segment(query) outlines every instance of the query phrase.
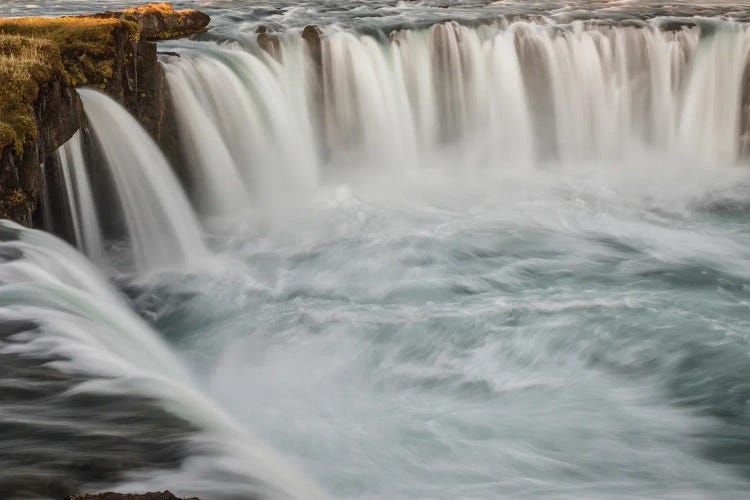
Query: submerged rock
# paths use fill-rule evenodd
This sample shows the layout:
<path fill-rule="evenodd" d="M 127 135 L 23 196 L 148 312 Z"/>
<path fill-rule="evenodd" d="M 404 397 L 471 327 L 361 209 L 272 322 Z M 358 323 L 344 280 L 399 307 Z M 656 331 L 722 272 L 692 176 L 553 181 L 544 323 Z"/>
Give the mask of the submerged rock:
<path fill-rule="evenodd" d="M 111 18 L 99 19 L 72 17 L 58 18 L 0 18 L 0 34 L 17 36 L 35 40 L 44 40 L 52 43 L 59 53 L 64 69 L 74 86 L 92 86 L 104 89 L 115 76 L 119 60 L 123 56 L 122 51 L 125 43 L 139 41 L 139 27 L 131 22 Z M 37 54 L 39 58 L 46 58 L 54 49 L 49 47 Z"/>
<path fill-rule="evenodd" d="M 658 26 L 661 31 L 667 32 L 671 32 L 680 31 L 684 29 L 694 29 L 700 26 L 693 20 L 687 19 L 671 19 L 667 20 L 659 21 Z"/>
<path fill-rule="evenodd" d="M 124 494 L 109 492 L 94 494 L 79 495 L 66 497 L 66 500 L 201 500 L 196 497 L 182 498 L 176 496 L 167 490 L 168 491 L 161 492 L 138 494 Z"/>

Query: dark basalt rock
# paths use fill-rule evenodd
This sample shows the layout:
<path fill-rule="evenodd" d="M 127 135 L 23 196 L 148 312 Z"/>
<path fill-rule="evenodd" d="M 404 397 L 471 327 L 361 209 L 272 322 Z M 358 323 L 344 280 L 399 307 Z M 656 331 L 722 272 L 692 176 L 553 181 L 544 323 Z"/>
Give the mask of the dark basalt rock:
<path fill-rule="evenodd" d="M 96 494 L 80 495 L 66 497 L 66 500 L 201 500 L 196 497 L 186 498 L 179 498 L 167 490 L 163 492 L 136 494 L 124 494 L 109 492 Z"/>

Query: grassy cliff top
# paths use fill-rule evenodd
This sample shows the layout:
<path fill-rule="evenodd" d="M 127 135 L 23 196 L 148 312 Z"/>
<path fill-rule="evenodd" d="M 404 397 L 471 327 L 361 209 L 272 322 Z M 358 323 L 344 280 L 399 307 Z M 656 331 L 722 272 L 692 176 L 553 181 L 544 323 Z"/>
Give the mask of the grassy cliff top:
<path fill-rule="evenodd" d="M 59 44 L 96 43 L 105 42 L 112 33 L 113 29 L 123 26 L 123 21 L 110 17 L 99 18 L 80 16 L 78 17 L 62 17 L 52 18 L 40 17 L 0 18 L 0 31 L 7 33 L 52 40 Z M 136 23 L 128 23 L 125 27 L 130 32 L 133 39 L 138 39 L 139 29 Z"/>
<path fill-rule="evenodd" d="M 63 77 L 66 73 L 56 44 L 48 40 L 22 37 L 14 35 L 0 34 L 0 148 L 11 144 L 20 155 L 25 140 L 36 138 L 37 131 L 33 113 L 33 107 L 41 84 L 57 76 Z"/>
<path fill-rule="evenodd" d="M 34 39 L 49 40 L 57 46 L 65 68 L 75 86 L 89 85 L 100 86 L 112 77 L 112 65 L 116 50 L 114 40 L 116 35 L 127 37 L 132 40 L 138 40 L 140 31 L 138 25 L 130 21 L 111 18 L 98 19 L 85 17 L 63 17 L 59 18 L 0 18 L 0 34 L 16 35 Z"/>
<path fill-rule="evenodd" d="M 190 10 L 182 11 L 176 11 L 173 6 L 173 5 L 167 2 L 150 4 L 127 9 L 121 11 L 125 14 L 143 14 L 150 13 L 173 14 L 185 14 L 197 11 Z"/>
<path fill-rule="evenodd" d="M 132 22 L 116 19 L 101 19 L 64 17 L 60 18 L 0 18 L 0 149 L 12 144 L 17 154 L 22 155 L 24 142 L 36 140 L 37 131 L 33 113 L 33 105 L 37 98 L 40 88 L 56 76 L 75 86 L 91 85 L 100 86 L 112 77 L 115 52 L 114 35 L 117 30 L 123 36 L 138 39 L 140 29 Z"/>

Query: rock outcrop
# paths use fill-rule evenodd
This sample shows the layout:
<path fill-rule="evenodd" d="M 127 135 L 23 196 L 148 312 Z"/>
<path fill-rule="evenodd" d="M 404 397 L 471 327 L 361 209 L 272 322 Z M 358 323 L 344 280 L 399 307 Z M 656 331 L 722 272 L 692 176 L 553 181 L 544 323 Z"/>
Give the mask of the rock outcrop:
<path fill-rule="evenodd" d="M 123 494 L 110 492 L 95 494 L 70 496 L 64 500 L 201 500 L 195 497 L 187 498 L 179 498 L 167 490 L 163 492 L 136 494 Z"/>
<path fill-rule="evenodd" d="M 56 45 L 50 41 L 0 34 L 0 124 L 0 216 L 30 226 L 44 183 L 43 173 L 39 166 L 45 157 L 65 142 L 78 129 L 81 117 L 80 101 L 63 66 L 60 53 Z"/>
<path fill-rule="evenodd" d="M 261 49 L 262 49 L 276 59 L 276 60 L 281 61 L 282 56 L 281 47 L 281 43 L 279 37 L 275 34 L 266 26 L 261 26 L 256 29 L 257 38 L 257 42 Z"/>
<path fill-rule="evenodd" d="M 52 162 L 47 159 L 82 126 L 84 118 L 75 88 L 85 86 L 98 88 L 125 106 L 156 140 L 160 140 L 165 128 L 168 104 L 165 73 L 158 61 L 157 48 L 153 41 L 191 35 L 205 31 L 210 19 L 204 14 L 193 10 L 175 11 L 170 4 L 157 4 L 122 11 L 85 16 L 54 18 L 0 18 L 0 218 L 7 218 L 31 227 L 44 186 L 44 175 L 39 165 Z"/>
<path fill-rule="evenodd" d="M 96 18 L 111 18 L 120 19 L 136 23 L 139 27 L 141 39 L 148 41 L 155 41 L 186 37 L 205 31 L 210 22 L 210 17 L 202 12 L 194 10 L 186 10 L 176 11 L 170 3 L 160 3 L 143 6 L 116 12 L 108 12 L 92 15 Z"/>

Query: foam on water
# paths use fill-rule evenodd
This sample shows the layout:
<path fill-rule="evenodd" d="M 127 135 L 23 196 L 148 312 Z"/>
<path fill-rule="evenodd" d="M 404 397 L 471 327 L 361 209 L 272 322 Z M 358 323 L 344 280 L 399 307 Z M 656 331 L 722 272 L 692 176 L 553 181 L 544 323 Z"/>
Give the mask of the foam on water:
<path fill-rule="evenodd" d="M 709 208 L 715 205 L 741 206 L 749 178 L 744 172 L 701 167 L 665 166 L 661 178 L 643 183 L 652 165 L 597 165 L 595 169 L 455 176 L 450 165 L 418 177 L 368 176 L 325 187 L 305 212 L 268 231 L 262 221 L 227 254 L 245 262 L 242 273 L 187 286 L 191 301 L 166 300 L 157 311 L 158 322 L 210 381 L 210 392 L 241 420 L 250 422 L 284 452 L 299 458 L 337 498 L 599 498 L 617 493 L 618 498 L 731 498 L 745 495 L 750 487 L 746 476 L 742 374 L 750 367 L 747 283 L 750 234 L 745 221 L 717 223 Z M 180 318 L 187 312 L 204 320 L 199 329 Z"/>

